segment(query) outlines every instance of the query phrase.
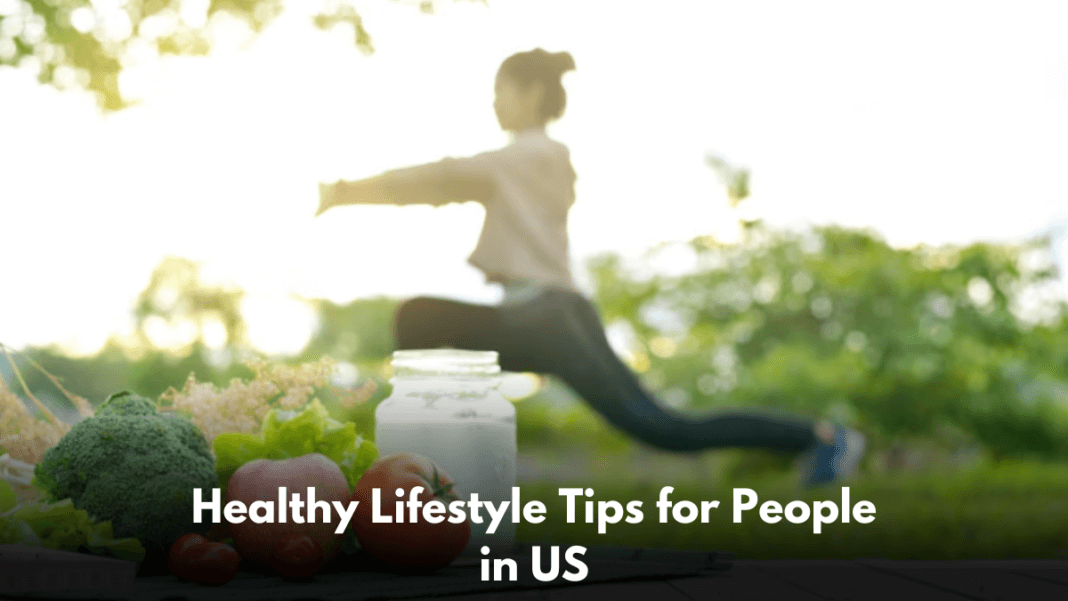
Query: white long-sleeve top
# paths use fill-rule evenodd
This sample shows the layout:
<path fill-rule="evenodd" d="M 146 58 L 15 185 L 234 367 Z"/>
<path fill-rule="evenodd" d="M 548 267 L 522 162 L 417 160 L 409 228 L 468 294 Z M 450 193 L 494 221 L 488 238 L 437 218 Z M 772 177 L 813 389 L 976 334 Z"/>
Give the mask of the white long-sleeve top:
<path fill-rule="evenodd" d="M 568 212 L 575 199 L 574 186 L 576 179 L 567 146 L 547 137 L 543 129 L 534 129 L 517 133 L 512 143 L 502 148 L 463 158 L 447 158 L 432 163 L 388 171 L 377 178 L 378 194 L 367 194 L 356 184 L 341 182 L 327 190 L 343 203 L 428 204 L 438 206 L 450 202 L 475 200 L 485 205 L 486 213 L 479 241 L 467 261 L 485 274 L 487 281 L 506 283 L 522 282 L 577 290 L 570 268 L 567 223 Z"/>

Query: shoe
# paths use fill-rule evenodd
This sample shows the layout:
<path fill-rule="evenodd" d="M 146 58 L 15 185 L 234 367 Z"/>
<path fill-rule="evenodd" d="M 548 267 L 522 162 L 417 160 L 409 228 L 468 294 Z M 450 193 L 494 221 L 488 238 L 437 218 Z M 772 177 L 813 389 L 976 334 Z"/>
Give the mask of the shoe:
<path fill-rule="evenodd" d="M 841 426 L 836 426 L 833 443 L 820 443 L 807 453 L 802 462 L 802 487 L 809 488 L 848 478 L 854 473 L 864 453 L 866 442 L 864 436 L 857 432 Z"/>

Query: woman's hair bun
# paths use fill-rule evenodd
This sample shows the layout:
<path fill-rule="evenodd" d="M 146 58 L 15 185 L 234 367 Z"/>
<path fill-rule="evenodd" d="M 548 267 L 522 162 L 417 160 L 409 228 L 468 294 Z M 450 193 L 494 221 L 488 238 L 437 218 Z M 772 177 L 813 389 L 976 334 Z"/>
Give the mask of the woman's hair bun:
<path fill-rule="evenodd" d="M 508 57 L 502 64 L 499 71 L 505 74 L 523 86 L 528 86 L 536 82 L 543 87 L 545 94 L 541 108 L 542 116 L 548 119 L 560 118 L 566 105 L 566 95 L 560 79 L 564 73 L 575 69 L 574 60 L 570 53 L 565 51 L 553 53 L 548 52 L 539 47 L 529 51 L 516 53 Z"/>
<path fill-rule="evenodd" d="M 549 55 L 557 71 L 561 74 L 577 69 L 573 58 L 569 52 L 563 51 Z"/>

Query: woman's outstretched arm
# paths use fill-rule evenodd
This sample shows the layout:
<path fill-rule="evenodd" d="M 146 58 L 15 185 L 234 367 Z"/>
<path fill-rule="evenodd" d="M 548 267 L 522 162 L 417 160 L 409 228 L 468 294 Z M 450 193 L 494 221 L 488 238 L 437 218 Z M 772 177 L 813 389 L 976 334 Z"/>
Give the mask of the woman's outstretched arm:
<path fill-rule="evenodd" d="M 493 164 L 494 152 L 463 158 L 448 158 L 432 163 L 388 171 L 379 175 L 356 181 L 341 181 L 331 184 L 320 184 L 320 204 L 317 215 L 335 206 L 354 204 L 428 204 L 436 206 L 450 202 L 473 200 L 487 202 L 493 195 L 496 187 Z"/>

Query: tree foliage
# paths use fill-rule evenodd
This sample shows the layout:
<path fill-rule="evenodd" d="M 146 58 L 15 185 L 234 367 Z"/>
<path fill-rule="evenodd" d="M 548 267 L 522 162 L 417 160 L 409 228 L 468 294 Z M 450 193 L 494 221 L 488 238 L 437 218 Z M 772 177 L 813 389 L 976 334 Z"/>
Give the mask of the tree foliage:
<path fill-rule="evenodd" d="M 244 293 L 240 290 L 206 285 L 200 281 L 200 267 L 192 261 L 176 257 L 166 257 L 154 270 L 149 283 L 139 296 L 134 311 L 137 334 L 143 347 L 151 347 L 149 327 L 154 322 L 166 326 L 173 327 L 182 322 L 188 322 L 196 328 L 196 343 L 205 343 L 205 330 L 213 321 L 224 329 L 227 342 L 230 346 L 245 342 L 245 323 L 239 306 Z"/>
<path fill-rule="evenodd" d="M 210 51 L 218 22 L 228 17 L 241 20 L 254 32 L 260 32 L 282 12 L 286 4 L 283 0 L 0 0 L 0 65 L 24 65 L 37 70 L 39 81 L 64 87 L 81 86 L 96 93 L 103 107 L 113 111 L 127 105 L 120 92 L 119 76 L 131 56 L 145 51 L 178 55 L 203 55 Z M 326 3 L 311 19 L 319 29 L 328 29 L 339 23 L 348 23 L 353 27 L 356 47 L 367 53 L 374 51 L 371 38 L 353 4 L 339 0 Z M 421 1 L 423 10 L 432 5 Z"/>
<path fill-rule="evenodd" d="M 766 406 L 831 416 L 858 425 L 883 443 L 903 437 L 934 437 L 951 444 L 979 443 L 996 453 L 1024 452 L 1068 456 L 1068 314 L 1063 301 L 1050 300 L 1043 306 L 1027 306 L 1035 291 L 1056 276 L 1046 257 L 1050 241 L 1042 238 L 1018 245 L 975 244 L 965 247 L 894 249 L 872 233 L 826 226 L 803 233 L 773 230 L 757 222 L 749 222 L 743 243 L 729 246 L 705 237 L 690 242 L 695 267 L 684 275 L 644 277 L 614 254 L 601 257 L 592 264 L 600 307 L 606 320 L 626 327 L 636 334 L 632 363 L 671 403 L 692 408 Z"/>

